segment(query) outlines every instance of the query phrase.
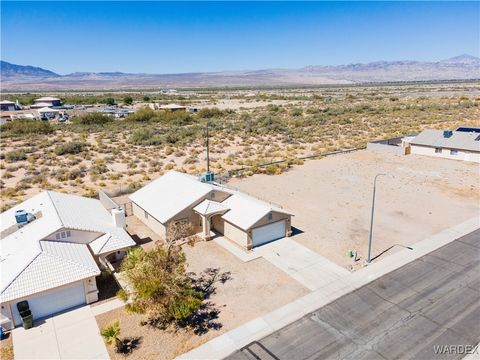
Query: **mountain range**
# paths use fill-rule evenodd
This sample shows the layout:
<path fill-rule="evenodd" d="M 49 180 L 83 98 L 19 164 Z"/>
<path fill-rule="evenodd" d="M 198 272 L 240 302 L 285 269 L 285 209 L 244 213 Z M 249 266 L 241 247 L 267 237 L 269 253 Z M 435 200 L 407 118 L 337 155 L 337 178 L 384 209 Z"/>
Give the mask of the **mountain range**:
<path fill-rule="evenodd" d="M 332 66 L 308 66 L 297 69 L 272 69 L 237 71 L 205 72 L 170 74 L 159 74 L 108 72 L 79 72 L 63 75 L 39 67 L 18 65 L 4 61 L 0 61 L 1 75 L 1 91 L 54 90 L 87 90 L 142 89 L 184 87 L 244 87 L 267 86 L 294 86 L 340 84 L 352 84 L 412 81 L 466 80 L 480 79 L 480 58 L 469 55 L 462 55 L 435 62 L 407 61 L 384 61 Z"/>

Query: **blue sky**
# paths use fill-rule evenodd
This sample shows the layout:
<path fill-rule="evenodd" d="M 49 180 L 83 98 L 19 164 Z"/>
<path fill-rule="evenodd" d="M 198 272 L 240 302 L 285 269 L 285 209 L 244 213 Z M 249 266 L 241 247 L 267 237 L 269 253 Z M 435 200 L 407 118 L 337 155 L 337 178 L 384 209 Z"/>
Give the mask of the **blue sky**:
<path fill-rule="evenodd" d="M 479 2 L 200 2 L 23 2 L 1 1 L 1 59 L 9 62 L 39 66 L 64 74 L 76 71 L 108 71 L 165 73 L 273 68 L 296 68 L 308 65 L 332 65 L 383 60 L 438 60 L 462 54 L 479 55 Z"/>

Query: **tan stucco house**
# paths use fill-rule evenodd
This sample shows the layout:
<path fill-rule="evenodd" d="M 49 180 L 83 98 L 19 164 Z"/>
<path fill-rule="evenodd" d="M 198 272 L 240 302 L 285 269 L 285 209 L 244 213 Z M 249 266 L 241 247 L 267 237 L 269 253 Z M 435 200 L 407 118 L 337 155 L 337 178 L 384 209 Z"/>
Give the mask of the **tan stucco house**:
<path fill-rule="evenodd" d="M 197 177 L 174 171 L 170 171 L 164 175 L 148 184 L 130 196 L 132 202 L 133 214 L 159 235 L 164 238 L 168 237 L 169 225 L 186 220 L 191 226 L 192 233 L 200 233 L 205 239 L 209 239 L 216 234 L 222 235 L 247 249 L 287 236 L 291 235 L 291 214 L 279 207 L 214 182 L 201 182 Z"/>
<path fill-rule="evenodd" d="M 124 215 L 120 209 L 107 210 L 98 200 L 48 191 L 45 191 L 0 214 L 1 235 L 0 246 L 0 295 L 1 309 L 0 320 L 2 328 L 9 329 L 22 323 L 16 304 L 24 299 L 28 301 L 34 320 L 78 306 L 98 300 L 98 291 L 95 278 L 100 274 L 100 268 L 105 267 L 110 259 L 119 259 L 124 256 L 127 249 L 135 244 L 124 228 L 125 224 Z M 19 223 L 17 210 L 29 214 L 29 223 Z"/>

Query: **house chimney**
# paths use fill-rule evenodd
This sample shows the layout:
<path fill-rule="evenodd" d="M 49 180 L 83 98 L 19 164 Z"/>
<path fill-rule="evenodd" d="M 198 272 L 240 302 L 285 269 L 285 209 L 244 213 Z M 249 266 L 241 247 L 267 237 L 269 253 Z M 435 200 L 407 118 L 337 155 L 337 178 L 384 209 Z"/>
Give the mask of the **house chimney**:
<path fill-rule="evenodd" d="M 126 227 L 125 212 L 123 208 L 114 208 L 110 211 L 112 212 L 113 224 L 117 227 L 125 229 Z"/>

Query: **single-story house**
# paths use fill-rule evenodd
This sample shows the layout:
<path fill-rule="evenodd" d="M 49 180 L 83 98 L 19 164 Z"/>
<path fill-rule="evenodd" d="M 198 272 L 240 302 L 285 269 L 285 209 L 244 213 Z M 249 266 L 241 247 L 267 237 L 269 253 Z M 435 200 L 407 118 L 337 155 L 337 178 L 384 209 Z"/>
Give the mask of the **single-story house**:
<path fill-rule="evenodd" d="M 17 111 L 22 109 L 20 105 L 17 103 L 10 101 L 6 100 L 2 100 L 4 101 L 0 101 L 0 111 Z"/>
<path fill-rule="evenodd" d="M 480 163 L 480 134 L 476 131 L 468 131 L 432 130 L 425 130 L 409 141 L 411 149 L 411 154 L 425 155 L 429 156 L 468 161 Z"/>
<path fill-rule="evenodd" d="M 59 110 L 47 107 L 43 107 L 43 108 L 37 110 L 38 113 L 40 118 L 47 118 L 49 119 L 54 118 L 58 115 L 60 111 Z"/>
<path fill-rule="evenodd" d="M 214 182 L 202 182 L 197 177 L 174 171 L 169 171 L 164 175 L 148 184 L 131 195 L 133 214 L 163 238 L 169 238 L 171 225 L 182 221 L 190 224 L 192 233 L 201 233 L 204 238 L 208 240 L 216 233 L 223 235 L 243 247 L 249 249 L 280 238 L 291 235 L 291 220 L 292 214 L 277 206 Z"/>
<path fill-rule="evenodd" d="M 127 249 L 135 244 L 125 229 L 125 216 L 122 210 L 117 208 L 110 211 L 103 207 L 99 200 L 49 191 L 45 191 L 0 214 L 1 247 L 0 260 L 0 301 L 1 305 L 0 322 L 5 330 L 21 324 L 21 319 L 16 304 L 24 299 L 28 301 L 34 320 L 77 306 L 98 301 L 96 278 L 100 273 L 99 267 L 106 267 L 109 261 L 118 260 L 123 257 Z M 29 223 L 19 220 L 19 211 L 30 215 Z"/>
<path fill-rule="evenodd" d="M 161 105 L 158 108 L 161 110 L 178 111 L 186 111 L 188 107 L 180 105 L 172 103 L 173 104 Z"/>
<path fill-rule="evenodd" d="M 52 97 L 42 97 L 34 100 L 34 104 L 29 107 L 31 108 L 35 108 L 37 109 L 45 107 L 58 107 L 62 106 L 62 103 L 60 99 Z"/>

